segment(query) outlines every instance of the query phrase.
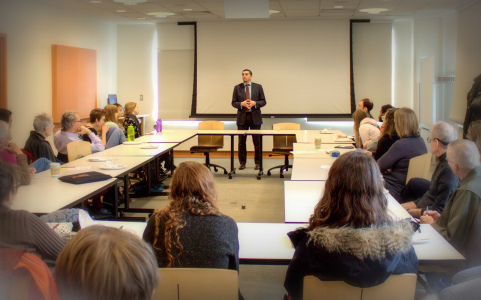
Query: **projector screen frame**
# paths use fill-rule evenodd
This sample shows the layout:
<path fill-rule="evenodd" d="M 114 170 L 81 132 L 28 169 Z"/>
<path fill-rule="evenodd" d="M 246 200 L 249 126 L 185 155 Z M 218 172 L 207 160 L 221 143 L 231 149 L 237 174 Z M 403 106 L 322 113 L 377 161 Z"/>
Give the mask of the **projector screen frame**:
<path fill-rule="evenodd" d="M 371 19 L 351 19 L 350 22 L 349 34 L 350 58 L 350 98 L 351 114 L 262 114 L 262 118 L 312 118 L 340 120 L 349 120 L 352 118 L 352 114 L 357 108 L 355 96 L 354 69 L 353 71 L 353 52 L 352 41 L 353 23 L 369 23 Z M 188 118 L 217 118 L 221 119 L 230 118 L 236 118 L 236 113 L 228 114 L 213 114 L 197 113 L 197 76 L 198 72 L 197 63 L 197 53 L 198 49 L 197 36 L 197 22 L 178 22 L 178 26 L 194 26 L 194 63 L 193 86 L 191 112 Z"/>

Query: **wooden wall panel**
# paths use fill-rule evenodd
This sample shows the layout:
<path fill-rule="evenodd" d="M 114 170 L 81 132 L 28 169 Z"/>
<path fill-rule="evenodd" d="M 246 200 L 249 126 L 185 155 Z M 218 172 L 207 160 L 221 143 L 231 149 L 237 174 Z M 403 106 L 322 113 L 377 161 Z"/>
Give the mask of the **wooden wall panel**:
<path fill-rule="evenodd" d="M 8 108 L 7 93 L 7 35 L 2 33 L 0 33 L 0 108 Z"/>
<path fill-rule="evenodd" d="M 75 110 L 79 112 L 81 118 L 88 118 L 91 110 L 97 106 L 97 82 L 96 59 L 96 51 L 94 50 L 58 45 L 52 45 L 52 74 L 53 96 L 52 103 L 53 111 L 52 113 L 54 123 L 60 122 L 62 113 L 67 110 Z"/>

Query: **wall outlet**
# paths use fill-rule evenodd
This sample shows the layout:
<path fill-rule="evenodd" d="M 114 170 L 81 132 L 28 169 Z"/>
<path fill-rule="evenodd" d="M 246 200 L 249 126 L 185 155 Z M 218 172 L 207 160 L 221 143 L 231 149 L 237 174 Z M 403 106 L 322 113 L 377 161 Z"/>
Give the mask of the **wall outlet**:
<path fill-rule="evenodd" d="M 143 95 L 140 95 L 140 101 L 143 101 Z"/>

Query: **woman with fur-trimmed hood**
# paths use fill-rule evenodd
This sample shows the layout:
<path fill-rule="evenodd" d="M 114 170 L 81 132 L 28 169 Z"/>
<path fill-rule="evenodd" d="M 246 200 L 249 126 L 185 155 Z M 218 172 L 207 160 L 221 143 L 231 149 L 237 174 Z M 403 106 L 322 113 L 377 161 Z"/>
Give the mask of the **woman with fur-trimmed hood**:
<path fill-rule="evenodd" d="M 288 268 L 284 285 L 292 299 L 302 299 L 303 280 L 304 276 L 313 275 L 324 281 L 343 281 L 353 286 L 364 288 L 381 284 L 392 274 L 417 273 L 418 260 L 411 243 L 413 229 L 409 221 L 394 222 L 387 212 L 387 199 L 384 194 L 381 174 L 373 158 L 361 151 L 354 151 L 343 154 L 335 161 L 330 169 L 324 192 L 311 217 L 307 228 L 299 229 L 288 234 L 296 249 L 294 256 Z"/>

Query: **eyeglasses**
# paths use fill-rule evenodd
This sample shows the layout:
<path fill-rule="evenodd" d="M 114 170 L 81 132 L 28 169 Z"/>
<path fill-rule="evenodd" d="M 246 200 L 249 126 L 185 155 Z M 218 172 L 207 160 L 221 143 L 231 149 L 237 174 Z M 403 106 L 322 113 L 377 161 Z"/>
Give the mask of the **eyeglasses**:
<path fill-rule="evenodd" d="M 437 140 L 442 144 L 446 146 L 450 144 L 447 142 L 445 142 L 441 140 L 436 138 L 432 139 L 429 137 L 426 138 L 426 139 L 428 143 L 430 143 L 435 140 Z"/>

